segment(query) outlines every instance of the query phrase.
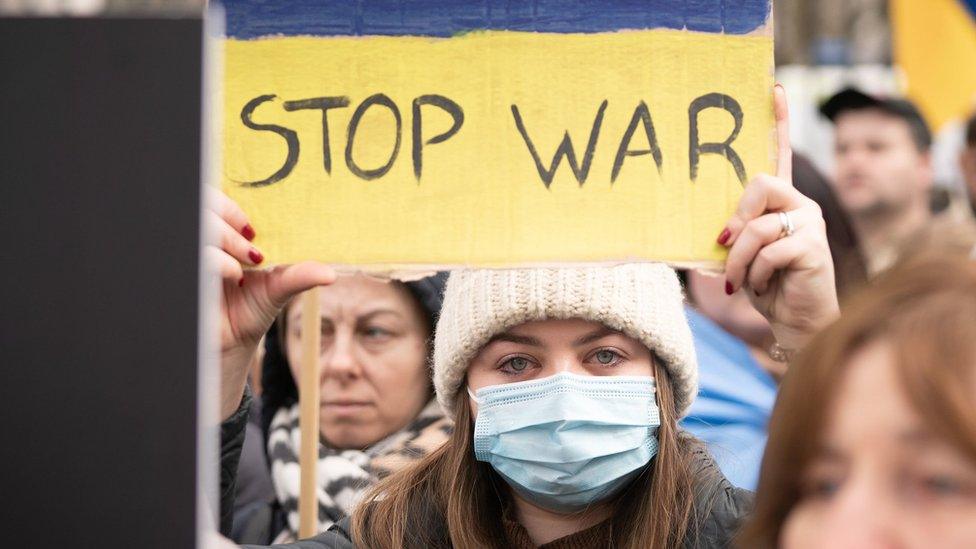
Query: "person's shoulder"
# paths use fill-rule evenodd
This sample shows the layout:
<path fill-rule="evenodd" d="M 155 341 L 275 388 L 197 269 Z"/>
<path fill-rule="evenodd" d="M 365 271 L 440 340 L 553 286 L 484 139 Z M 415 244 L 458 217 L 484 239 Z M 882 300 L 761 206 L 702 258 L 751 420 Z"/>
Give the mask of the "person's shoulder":
<path fill-rule="evenodd" d="M 329 530 L 306 541 L 313 543 L 312 545 L 304 546 L 301 549 L 349 549 L 353 548 L 351 532 L 351 517 L 346 517 L 333 525 Z"/>
<path fill-rule="evenodd" d="M 715 459 L 709 452 L 705 443 L 686 432 L 681 435 L 682 443 L 685 447 L 685 453 L 688 457 L 689 471 L 695 481 L 696 493 L 696 500 L 731 499 L 735 504 L 744 503 L 751 507 L 752 499 L 752 492 L 736 487 L 725 477 Z M 703 503 L 701 500 L 695 503 Z"/>
<path fill-rule="evenodd" d="M 319 534 L 313 537 L 288 544 L 271 546 L 275 549 L 352 549 L 354 546 L 352 542 L 350 532 L 351 528 L 350 523 L 350 519 L 347 517 L 336 523 L 325 532 Z M 243 545 L 243 549 L 267 549 L 260 546 L 253 546 Z"/>
<path fill-rule="evenodd" d="M 691 547 L 724 547 L 730 545 L 739 527 L 752 510 L 754 497 L 752 492 L 736 487 L 730 483 L 706 448 L 705 444 L 689 435 L 683 435 L 682 439 L 689 461 L 689 471 L 694 481 L 694 501 L 695 527 L 687 545 Z"/>
<path fill-rule="evenodd" d="M 900 245 L 898 262 L 893 266 L 898 267 L 935 255 L 971 256 L 976 245 L 976 219 L 968 212 L 957 215 L 946 212 L 936 216 L 927 224 Z"/>

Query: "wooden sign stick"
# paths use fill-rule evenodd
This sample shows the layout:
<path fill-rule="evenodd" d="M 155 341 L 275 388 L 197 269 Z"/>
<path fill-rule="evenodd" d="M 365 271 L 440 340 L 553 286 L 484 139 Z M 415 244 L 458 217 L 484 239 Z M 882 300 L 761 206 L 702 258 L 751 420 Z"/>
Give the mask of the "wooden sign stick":
<path fill-rule="evenodd" d="M 301 333 L 302 337 L 302 359 L 299 384 L 300 408 L 300 426 L 301 440 L 299 462 L 300 466 L 299 537 L 303 539 L 313 536 L 318 533 L 318 521 L 317 479 L 320 406 L 320 385 L 319 362 L 321 331 L 321 323 L 318 288 L 312 288 L 303 294 L 302 301 Z"/>

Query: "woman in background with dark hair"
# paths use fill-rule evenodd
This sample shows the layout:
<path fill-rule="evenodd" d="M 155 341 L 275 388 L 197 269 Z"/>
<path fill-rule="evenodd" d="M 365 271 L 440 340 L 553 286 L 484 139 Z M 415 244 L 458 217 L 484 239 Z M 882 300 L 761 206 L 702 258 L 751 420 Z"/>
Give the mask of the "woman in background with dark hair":
<path fill-rule="evenodd" d="M 300 443 L 297 425 L 297 391 L 292 390 L 301 355 L 301 309 L 291 299 L 310 288 L 319 287 L 322 335 L 319 357 L 321 376 L 319 467 L 319 529 L 323 531 L 348 513 L 371 483 L 421 457 L 446 440 L 450 426 L 435 402 L 427 363 L 433 322 L 444 277 L 429 280 L 425 291 L 418 292 L 399 282 L 387 282 L 359 275 L 339 276 L 332 267 L 311 261 L 256 270 L 264 258 L 251 242 L 256 234 L 240 207 L 220 192 L 209 187 L 204 221 L 217 240 L 204 248 L 205 260 L 222 277 L 219 322 L 220 348 L 220 410 L 221 424 L 220 531 L 226 535 L 232 531 L 238 465 L 252 398 L 246 383 L 259 343 L 277 318 L 283 319 L 282 328 L 269 335 L 268 371 L 263 396 L 266 400 L 269 454 L 277 499 L 287 524 L 280 539 L 289 539 L 297 525 L 297 502 L 298 463 L 290 454 L 296 455 Z M 273 526 L 263 530 L 269 537 L 278 534 Z M 287 363 L 292 381 L 288 384 L 283 364 Z"/>
<path fill-rule="evenodd" d="M 769 351 L 774 341 L 768 321 L 752 306 L 745 290 L 728 295 L 722 278 L 689 270 L 685 275 L 686 290 L 691 306 L 687 310 L 699 361 L 700 377 L 700 394 L 682 423 L 683 427 L 705 442 L 725 475 L 737 486 L 755 491 L 767 433 L 767 425 L 777 393 L 779 378 L 785 373 L 786 365 L 781 354 L 778 361 Z M 866 270 L 852 226 L 836 199 L 826 178 L 803 156 L 794 154 L 792 171 L 794 187 L 821 208 L 826 228 L 827 242 L 835 264 L 834 273 L 838 294 L 844 296 L 866 282 Z"/>
<path fill-rule="evenodd" d="M 410 462 L 422 457 L 447 440 L 451 423 L 432 399 L 433 391 L 427 365 L 434 322 L 440 307 L 446 273 L 411 282 L 382 281 L 362 275 L 342 276 L 333 284 L 319 288 L 322 316 L 320 441 L 318 479 L 319 531 L 327 530 L 331 525 L 348 515 L 371 484 Z M 301 308 L 296 300 L 285 307 L 266 336 L 263 360 L 260 427 L 275 500 L 262 505 L 252 506 L 235 517 L 235 540 L 242 543 L 288 542 L 297 539 L 298 523 L 300 429 L 297 379 L 301 362 Z"/>
<path fill-rule="evenodd" d="M 740 537 L 741 548 L 846 548 L 850 547 L 971 548 L 976 540 L 976 275 L 976 261 L 950 254 L 919 257 L 883 275 L 872 287 L 849 302 L 841 319 L 816 337 L 794 363 L 784 381 L 770 425 L 770 435 L 763 463 L 754 517 Z"/>
<path fill-rule="evenodd" d="M 848 294 L 864 285 L 868 279 L 866 262 L 861 254 L 857 237 L 850 219 L 838 201 L 826 177 L 804 155 L 793 154 L 793 186 L 804 195 L 816 202 L 821 209 L 825 221 L 828 244 L 834 262 L 836 283 L 838 294 L 842 299 Z"/>

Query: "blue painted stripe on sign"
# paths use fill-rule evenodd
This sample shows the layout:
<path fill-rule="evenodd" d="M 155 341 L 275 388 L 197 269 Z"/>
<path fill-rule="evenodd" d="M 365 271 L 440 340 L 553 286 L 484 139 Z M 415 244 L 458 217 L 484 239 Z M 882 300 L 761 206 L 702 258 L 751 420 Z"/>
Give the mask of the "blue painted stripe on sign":
<path fill-rule="evenodd" d="M 222 0 L 227 15 L 226 30 L 229 37 L 244 39 L 278 35 L 354 36 L 367 35 L 410 35 L 446 37 L 477 30 L 503 30 L 560 33 L 589 33 L 610 32 L 623 29 L 647 29 L 654 28 L 681 29 L 712 33 L 745 34 L 764 26 L 770 14 L 771 0 L 484 0 L 477 2 L 461 0 L 367 0 L 349 1 L 325 0 Z"/>
<path fill-rule="evenodd" d="M 970 15 L 974 18 L 974 22 L 976 22 L 976 0 L 960 0 L 963 4 L 965 8 L 969 11 Z"/>

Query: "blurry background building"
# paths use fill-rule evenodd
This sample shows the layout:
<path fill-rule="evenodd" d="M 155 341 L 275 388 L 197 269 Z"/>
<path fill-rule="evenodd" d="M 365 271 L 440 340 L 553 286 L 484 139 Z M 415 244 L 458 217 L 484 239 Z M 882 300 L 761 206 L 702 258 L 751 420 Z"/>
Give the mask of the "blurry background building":
<path fill-rule="evenodd" d="M 774 0 L 776 35 L 776 65 L 857 65 L 890 64 L 892 57 L 891 35 L 887 0 Z"/>
<path fill-rule="evenodd" d="M 816 112 L 819 103 L 843 86 L 853 85 L 871 93 L 887 95 L 906 95 L 918 104 L 936 136 L 932 151 L 937 183 L 944 191 L 957 195 L 963 192 L 957 156 L 963 142 L 962 119 L 976 107 L 976 0 L 775 0 L 777 78 L 789 92 L 792 115 L 792 135 L 794 147 L 808 156 L 827 173 L 831 173 L 832 127 Z"/>
<path fill-rule="evenodd" d="M 0 14 L 33 15 L 65 15 L 86 16 L 97 15 L 154 14 L 160 15 L 171 14 L 176 15 L 190 13 L 201 13 L 207 0 L 0 0 Z"/>

